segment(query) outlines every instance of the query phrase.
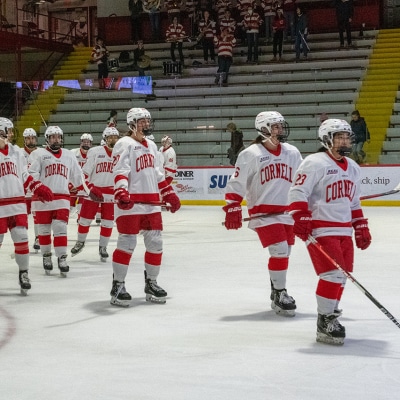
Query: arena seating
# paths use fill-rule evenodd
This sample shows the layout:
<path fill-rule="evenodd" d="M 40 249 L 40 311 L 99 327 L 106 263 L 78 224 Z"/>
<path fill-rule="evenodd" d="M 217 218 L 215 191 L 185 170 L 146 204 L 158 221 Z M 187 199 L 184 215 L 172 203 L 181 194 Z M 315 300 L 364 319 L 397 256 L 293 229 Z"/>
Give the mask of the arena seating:
<path fill-rule="evenodd" d="M 168 60 L 169 44 L 146 44 L 146 52 L 152 59 L 151 70 L 146 73 L 152 75 L 154 84 L 154 98 L 126 90 L 68 90 L 62 102 L 57 105 L 48 119 L 50 124 L 59 124 L 65 132 L 65 145 L 70 148 L 79 146 L 79 138 L 82 133 L 89 132 L 94 136 L 95 142 L 99 143 L 110 109 L 118 110 L 119 130 L 126 131 L 125 117 L 128 109 L 135 106 L 148 108 L 155 122 L 155 138 L 158 143 L 166 133 L 172 137 L 179 165 L 228 165 L 226 151 L 230 144 L 230 134 L 226 130 L 227 123 L 234 122 L 243 131 L 246 145 L 257 136 L 254 127 L 254 120 L 257 113 L 266 110 L 275 110 L 282 113 L 291 127 L 289 142 L 298 147 L 304 156 L 313 152 L 319 147 L 316 139 L 320 113 L 326 112 L 329 116 L 344 118 L 349 121 L 362 83 L 377 32 L 366 31 L 363 38 L 355 41 L 357 48 L 339 51 L 337 34 L 315 34 L 308 37 L 311 50 L 307 61 L 295 63 L 293 45 L 288 43 L 284 45 L 283 63 L 271 62 L 272 46 L 262 46 L 258 65 L 246 65 L 246 49 L 243 45 L 236 48 L 228 86 L 224 87 L 214 84 L 217 65 L 196 65 L 195 60 L 202 62 L 202 51 L 184 49 L 185 67 L 181 76 L 164 76 L 162 64 Z M 88 63 L 78 79 L 96 82 L 97 72 L 96 65 Z M 117 58 L 121 51 L 133 49 L 126 46 L 110 47 L 111 58 Z M 138 76 L 136 71 L 115 72 L 109 76 Z M 59 70 L 56 79 L 68 79 Z"/>

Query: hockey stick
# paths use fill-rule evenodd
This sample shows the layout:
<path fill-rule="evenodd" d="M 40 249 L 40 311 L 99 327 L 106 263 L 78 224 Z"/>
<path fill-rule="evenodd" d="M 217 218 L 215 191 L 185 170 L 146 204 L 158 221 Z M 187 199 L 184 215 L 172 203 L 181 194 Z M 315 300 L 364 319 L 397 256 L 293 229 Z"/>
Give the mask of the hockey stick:
<path fill-rule="evenodd" d="M 306 47 L 309 52 L 310 50 L 310 48 L 304 36 L 301 32 L 299 32 L 301 37 L 302 41 Z"/>
<path fill-rule="evenodd" d="M 355 279 L 351 273 L 347 271 L 330 256 L 312 235 L 309 235 L 307 242 L 313 244 L 318 251 L 325 256 L 325 258 L 339 270 L 359 289 L 370 299 L 372 303 L 374 303 L 377 308 L 383 313 L 400 329 L 400 323 L 381 303 L 376 300 L 374 296 Z"/>
<path fill-rule="evenodd" d="M 254 216 L 246 217 L 242 219 L 242 222 L 247 222 L 255 219 L 268 217 L 273 216 L 286 214 L 283 212 L 278 212 L 276 213 L 262 214 Z M 225 226 L 225 222 L 222 222 L 221 225 L 224 226 Z"/>
<path fill-rule="evenodd" d="M 381 193 L 369 195 L 362 196 L 361 195 L 360 200 L 364 200 L 379 197 L 381 197 L 393 194 L 400 192 L 400 184 L 393 189 L 389 191 Z"/>

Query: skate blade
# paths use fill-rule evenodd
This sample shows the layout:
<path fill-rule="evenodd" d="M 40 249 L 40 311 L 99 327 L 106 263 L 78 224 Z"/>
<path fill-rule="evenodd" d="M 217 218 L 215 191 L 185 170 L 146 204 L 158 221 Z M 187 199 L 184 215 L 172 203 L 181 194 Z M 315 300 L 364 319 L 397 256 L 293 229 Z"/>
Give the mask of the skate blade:
<path fill-rule="evenodd" d="M 21 288 L 20 290 L 20 294 L 23 296 L 27 296 L 28 294 L 28 290 L 30 289 L 25 289 Z"/>
<path fill-rule="evenodd" d="M 130 300 L 121 300 L 112 297 L 110 301 L 110 304 L 114 306 L 122 307 L 126 308 L 130 306 Z"/>
<path fill-rule="evenodd" d="M 67 276 L 67 272 L 64 272 L 60 271 L 60 275 L 62 278 L 66 278 Z"/>
<path fill-rule="evenodd" d="M 45 269 L 45 273 L 48 277 L 49 276 L 51 275 L 51 271 L 53 270 L 49 270 Z"/>
<path fill-rule="evenodd" d="M 151 294 L 146 294 L 146 300 L 147 302 L 151 302 L 157 304 L 165 304 L 166 302 L 166 297 L 156 297 Z"/>
<path fill-rule="evenodd" d="M 100 256 L 100 261 L 103 262 L 107 262 L 107 259 L 109 258 L 101 257 Z"/>
<path fill-rule="evenodd" d="M 271 306 L 272 310 L 278 315 L 286 317 L 294 317 L 295 315 L 295 309 L 291 310 L 285 310 L 279 307 L 273 302 L 272 301 Z"/>
<path fill-rule="evenodd" d="M 343 345 L 344 343 L 344 339 L 343 337 L 339 337 L 335 338 L 319 332 L 317 332 L 317 334 L 316 341 L 322 343 L 334 345 Z"/>

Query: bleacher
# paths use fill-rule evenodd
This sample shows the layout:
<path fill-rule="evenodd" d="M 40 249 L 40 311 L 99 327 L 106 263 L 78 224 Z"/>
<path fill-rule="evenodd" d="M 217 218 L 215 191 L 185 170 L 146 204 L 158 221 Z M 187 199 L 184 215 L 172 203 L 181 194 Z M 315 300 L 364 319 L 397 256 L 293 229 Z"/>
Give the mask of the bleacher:
<path fill-rule="evenodd" d="M 95 142 L 99 143 L 110 109 L 118 110 L 119 129 L 123 132 L 125 128 L 126 111 L 133 106 L 145 107 L 150 111 L 155 122 L 155 136 L 157 143 L 166 133 L 172 137 L 179 165 L 228 165 L 226 151 L 230 144 L 230 134 L 226 130 L 227 123 L 234 122 L 244 132 L 245 144 L 250 143 L 256 136 L 254 125 L 255 116 L 263 110 L 275 110 L 282 113 L 290 126 L 289 143 L 298 146 L 304 157 L 319 148 L 316 138 L 320 114 L 326 112 L 331 117 L 339 117 L 350 121 L 350 115 L 354 108 L 376 37 L 377 31 L 366 31 L 362 39 L 354 40 L 357 48 L 339 51 L 337 34 L 314 34 L 309 37 L 310 53 L 307 61 L 295 63 L 293 45 L 288 43 L 284 45 L 283 62 L 271 62 L 273 46 L 262 46 L 258 65 L 246 65 L 246 49 L 243 45 L 235 48 L 234 63 L 231 68 L 228 88 L 214 84 L 217 65 L 204 65 L 197 67 L 195 61 L 202 62 L 202 51 L 185 49 L 185 67 L 181 76 L 164 76 L 163 63 L 169 59 L 169 44 L 146 44 L 146 52 L 152 59 L 150 74 L 153 78 L 155 99 L 127 90 L 68 90 L 62 102 L 58 104 L 49 118 L 49 124 L 59 124 L 65 132 L 65 143 L 68 148 L 79 147 L 79 136 L 84 132 L 89 132 L 94 136 Z M 80 76 L 79 80 L 91 79 L 96 81 L 97 66 L 89 63 Z M 130 49 L 126 46 L 110 47 L 112 57 L 117 58 L 121 51 Z M 125 76 L 137 76 L 137 72 L 128 71 L 120 72 L 110 72 L 110 77 Z M 57 79 L 63 79 L 62 71 L 58 71 Z"/>

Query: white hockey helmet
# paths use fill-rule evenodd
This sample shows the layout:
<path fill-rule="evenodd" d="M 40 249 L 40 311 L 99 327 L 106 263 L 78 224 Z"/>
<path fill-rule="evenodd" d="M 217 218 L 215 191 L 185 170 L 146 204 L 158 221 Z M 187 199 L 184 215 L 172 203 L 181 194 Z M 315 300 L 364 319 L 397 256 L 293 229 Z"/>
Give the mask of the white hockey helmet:
<path fill-rule="evenodd" d="M 89 140 L 89 141 L 93 142 L 93 138 L 91 134 L 87 133 L 83 133 L 80 138 L 81 141 L 85 140 Z"/>
<path fill-rule="evenodd" d="M 7 118 L 1 117 L 0 118 L 0 136 L 6 139 L 10 129 L 12 130 L 14 127 L 14 126 L 11 120 Z"/>
<path fill-rule="evenodd" d="M 63 136 L 63 132 L 61 128 L 58 126 L 48 126 L 46 130 L 44 135 L 47 142 L 47 140 L 51 137 L 49 136 L 55 135 L 59 135 Z"/>
<path fill-rule="evenodd" d="M 272 126 L 276 124 L 281 124 L 282 128 L 282 132 L 276 138 L 281 142 L 286 142 L 289 136 L 290 132 L 289 127 L 283 116 L 279 112 L 273 111 L 265 111 L 260 113 L 256 116 L 255 123 L 255 128 L 260 135 L 266 139 L 270 137 L 271 135 Z"/>
<path fill-rule="evenodd" d="M 153 129 L 153 121 L 152 121 L 150 112 L 147 109 L 143 108 L 132 108 L 128 111 L 127 116 L 127 125 L 131 128 L 133 125 L 136 129 L 137 124 L 137 121 L 143 119 L 148 119 L 150 123 L 149 128 L 150 129 L 143 130 L 143 134 L 147 136 L 151 134 Z"/>
<path fill-rule="evenodd" d="M 170 136 L 166 135 L 167 136 L 162 137 L 161 142 L 162 146 L 164 146 L 164 147 L 172 145 L 172 138 Z"/>
<path fill-rule="evenodd" d="M 323 147 L 329 150 L 332 148 L 334 135 L 337 133 L 346 133 L 349 135 L 350 143 L 350 147 L 344 147 L 338 150 L 338 153 L 342 155 L 349 155 L 351 152 L 351 146 L 354 141 L 354 134 L 349 123 L 347 121 L 340 119 L 328 119 L 323 121 L 319 128 L 318 133 L 318 137 Z"/>
<path fill-rule="evenodd" d="M 119 131 L 114 127 L 109 126 L 104 129 L 102 136 L 102 137 L 105 141 L 107 137 L 112 136 L 118 136 L 119 138 Z"/>
<path fill-rule="evenodd" d="M 32 128 L 26 128 L 23 132 L 23 136 L 24 138 L 29 137 L 37 137 L 37 135 L 36 131 Z"/>

